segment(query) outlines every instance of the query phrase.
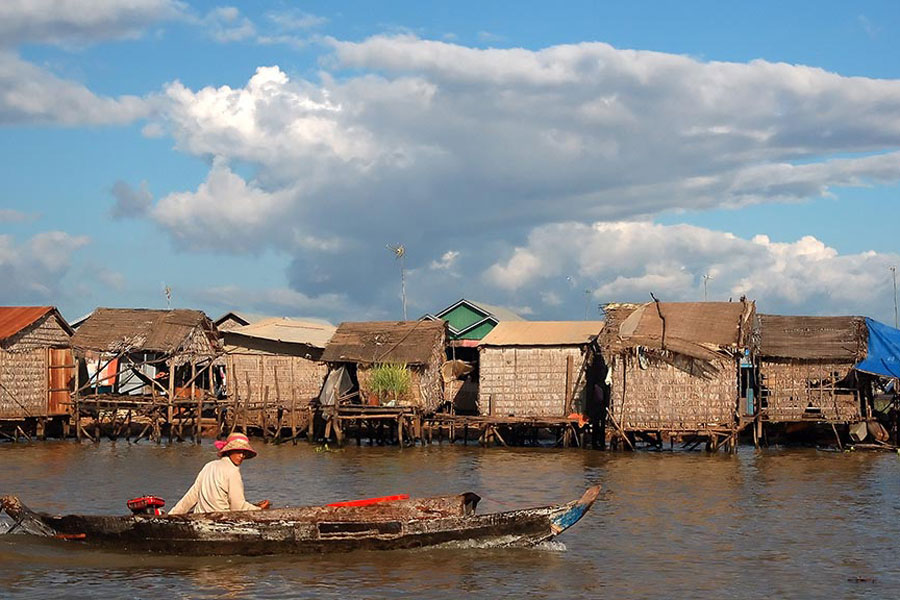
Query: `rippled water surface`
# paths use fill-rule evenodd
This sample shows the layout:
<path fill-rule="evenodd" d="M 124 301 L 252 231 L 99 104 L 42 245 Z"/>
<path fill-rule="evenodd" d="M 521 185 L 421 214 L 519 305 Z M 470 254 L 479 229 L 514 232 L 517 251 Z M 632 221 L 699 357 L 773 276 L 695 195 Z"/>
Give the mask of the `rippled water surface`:
<path fill-rule="evenodd" d="M 401 493 L 419 496 L 474 491 L 484 496 L 478 510 L 491 511 L 567 501 L 578 497 L 588 485 L 599 483 L 605 488 L 593 510 L 558 542 L 534 549 L 461 548 L 316 556 L 187 558 L 159 555 L 116 554 L 69 543 L 18 536 L 0 536 L 0 597 L 7 598 L 413 598 L 508 597 L 575 598 L 891 598 L 900 596 L 900 494 L 900 457 L 895 455 L 742 448 L 736 456 L 695 453 L 607 453 L 575 450 L 476 448 L 444 445 L 412 449 L 352 447 L 336 452 L 320 452 L 304 444 L 261 448 L 260 456 L 242 467 L 249 500 L 269 498 L 276 504 L 310 504 Z M 201 446 L 55 443 L 0 445 L 0 494 L 17 494 L 33 508 L 50 512 L 123 514 L 125 499 L 150 492 L 175 503 L 213 452 L 208 441 Z"/>

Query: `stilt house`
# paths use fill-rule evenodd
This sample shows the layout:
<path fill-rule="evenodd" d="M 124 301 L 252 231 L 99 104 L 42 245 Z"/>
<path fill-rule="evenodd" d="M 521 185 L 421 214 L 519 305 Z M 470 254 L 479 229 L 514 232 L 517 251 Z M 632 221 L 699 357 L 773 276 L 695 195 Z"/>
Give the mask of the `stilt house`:
<path fill-rule="evenodd" d="M 818 421 L 836 423 L 854 423 L 864 418 L 858 381 L 853 367 L 866 356 L 866 327 L 864 317 L 821 317 L 768 315 L 760 314 L 758 318 L 759 415 L 762 420 L 775 423 L 784 422 Z"/>
<path fill-rule="evenodd" d="M 619 433 L 633 432 L 663 434 L 731 435 L 738 429 L 741 390 L 739 374 L 742 360 L 750 344 L 755 308 L 754 302 L 736 302 L 669 303 L 663 302 L 638 305 L 610 305 L 606 306 L 607 324 L 600 336 L 600 348 L 609 371 L 609 420 Z"/>
<path fill-rule="evenodd" d="M 311 401 L 318 396 L 328 370 L 327 365 L 320 359 L 325 347 L 337 328 L 331 325 L 283 318 L 269 318 L 252 324 L 222 332 L 225 348 L 229 400 L 239 414 L 245 410 L 257 411 L 271 408 L 277 411 L 290 411 L 282 422 L 305 429 L 307 409 Z"/>
<path fill-rule="evenodd" d="M 73 332 L 56 308 L 48 306 L 35 307 L 0 307 L 0 420 L 22 420 L 32 418 L 43 418 L 67 414 L 69 397 L 74 375 L 74 365 L 70 341 Z"/>
<path fill-rule="evenodd" d="M 593 343 L 604 326 L 603 321 L 502 321 L 481 342 L 479 346 L 480 371 L 478 401 L 479 412 L 483 415 L 525 417 L 566 417 L 573 411 L 584 412 L 586 403 L 586 390 L 590 389 L 599 358 L 593 347 Z"/>
<path fill-rule="evenodd" d="M 382 364 L 403 364 L 409 368 L 411 375 L 411 388 L 406 398 L 401 399 L 398 405 L 413 407 L 427 414 L 435 412 L 443 402 L 443 394 L 440 367 L 445 362 L 446 324 L 443 320 L 434 321 L 417 321 L 385 322 L 346 322 L 340 324 L 323 352 L 321 359 L 334 368 L 346 367 L 358 384 L 359 393 L 363 401 L 368 401 L 373 395 L 371 381 L 373 367 Z"/>
<path fill-rule="evenodd" d="M 221 384 L 221 371 L 214 373 L 215 359 L 222 353 L 218 334 L 212 322 L 202 311 L 182 309 L 166 310 L 97 308 L 79 328 L 71 341 L 81 365 L 77 395 L 143 396 L 160 397 L 168 399 L 189 398 L 199 395 L 215 396 L 215 387 Z"/>

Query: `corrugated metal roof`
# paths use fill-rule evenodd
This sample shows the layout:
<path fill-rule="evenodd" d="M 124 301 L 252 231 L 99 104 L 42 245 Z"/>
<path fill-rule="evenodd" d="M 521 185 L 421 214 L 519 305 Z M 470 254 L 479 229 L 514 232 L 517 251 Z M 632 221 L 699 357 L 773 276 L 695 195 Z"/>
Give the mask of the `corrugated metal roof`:
<path fill-rule="evenodd" d="M 524 321 L 525 319 L 510 309 L 505 307 L 488 304 L 479 301 L 469 300 L 469 303 L 474 305 L 486 312 L 495 317 L 500 321 Z"/>
<path fill-rule="evenodd" d="M 0 308 L 0 341 L 4 340 L 18 333 L 43 317 L 50 312 L 57 312 L 57 317 L 66 330 L 71 334 L 71 330 L 65 321 L 52 306 L 6 306 Z"/>
<path fill-rule="evenodd" d="M 502 321 L 481 340 L 480 346 L 551 346 L 580 345 L 588 343 L 601 331 L 605 324 L 603 321 Z"/>
<path fill-rule="evenodd" d="M 101 351 L 141 350 L 168 353 L 178 351 L 196 328 L 203 328 L 210 337 L 210 353 L 215 351 L 215 327 L 203 312 L 198 310 L 178 309 L 171 310 L 99 308 L 79 327 L 71 343 L 78 348 Z"/>
<path fill-rule="evenodd" d="M 851 316 L 788 316 L 759 314 L 759 354 L 766 357 L 779 358 L 814 359 L 835 359 L 853 362 L 860 361 L 865 354 L 866 336 L 864 318 Z"/>
<path fill-rule="evenodd" d="M 228 337 L 235 335 L 282 342 L 302 344 L 317 348 L 325 348 L 337 329 L 333 325 L 289 319 L 285 317 L 270 318 L 225 332 Z"/>
<path fill-rule="evenodd" d="M 322 354 L 321 360 L 327 362 L 353 362 L 367 364 L 391 362 L 412 365 L 424 365 L 429 363 L 437 345 L 441 344 L 445 341 L 446 323 L 441 320 L 433 321 L 421 320 L 417 321 L 383 322 L 346 322 L 340 324 Z"/>

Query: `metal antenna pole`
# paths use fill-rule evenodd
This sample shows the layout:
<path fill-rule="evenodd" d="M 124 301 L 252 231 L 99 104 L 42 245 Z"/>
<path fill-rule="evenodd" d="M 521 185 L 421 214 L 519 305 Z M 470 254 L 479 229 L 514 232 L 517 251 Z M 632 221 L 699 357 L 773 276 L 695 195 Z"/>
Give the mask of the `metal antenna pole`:
<path fill-rule="evenodd" d="M 405 287 L 405 251 L 400 256 L 401 282 L 402 307 L 403 309 L 403 320 L 406 321 L 407 319 L 407 301 Z"/>
<path fill-rule="evenodd" d="M 898 304 L 897 287 L 896 270 L 896 266 L 892 266 L 888 268 L 892 271 L 893 287 L 894 313 L 895 313 L 895 328 L 900 328 L 900 323 L 898 323 Z"/>
<path fill-rule="evenodd" d="M 590 289 L 585 289 L 585 293 L 586 297 L 585 302 L 585 307 L 584 320 L 587 321 L 588 319 L 588 315 L 591 296 L 590 297 L 591 291 Z"/>
<path fill-rule="evenodd" d="M 704 292 L 704 301 L 708 301 L 708 291 L 707 287 L 708 281 L 713 278 L 708 274 L 704 274 L 703 276 Z"/>

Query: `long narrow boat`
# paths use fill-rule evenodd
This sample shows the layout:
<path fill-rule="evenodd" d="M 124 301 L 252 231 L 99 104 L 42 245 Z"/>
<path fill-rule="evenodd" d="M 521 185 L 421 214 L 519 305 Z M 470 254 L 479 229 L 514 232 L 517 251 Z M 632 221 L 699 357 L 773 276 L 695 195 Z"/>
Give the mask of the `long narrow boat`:
<path fill-rule="evenodd" d="M 0 506 L 13 521 L 8 533 L 21 532 L 131 551 L 149 551 L 188 555 L 259 555 L 266 554 L 343 552 L 360 549 L 379 550 L 416 548 L 464 542 L 487 546 L 529 546 L 554 538 L 581 519 L 598 497 L 600 486 L 586 490 L 580 499 L 564 504 L 476 515 L 479 496 L 471 492 L 458 495 L 392 501 L 363 506 L 325 506 L 282 508 L 262 511 L 226 512 L 183 515 L 131 515 L 127 516 L 53 515 L 32 511 L 15 496 L 0 496 Z"/>

